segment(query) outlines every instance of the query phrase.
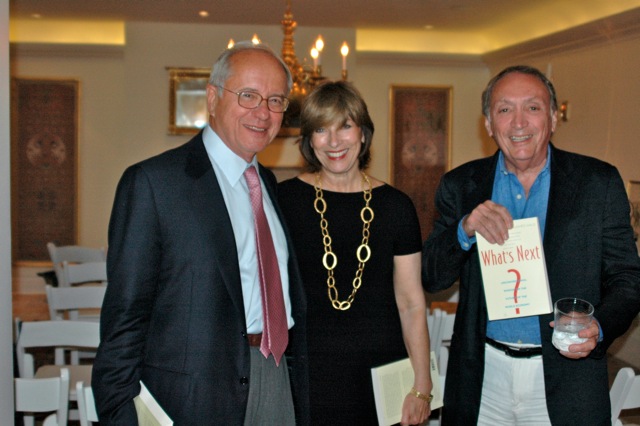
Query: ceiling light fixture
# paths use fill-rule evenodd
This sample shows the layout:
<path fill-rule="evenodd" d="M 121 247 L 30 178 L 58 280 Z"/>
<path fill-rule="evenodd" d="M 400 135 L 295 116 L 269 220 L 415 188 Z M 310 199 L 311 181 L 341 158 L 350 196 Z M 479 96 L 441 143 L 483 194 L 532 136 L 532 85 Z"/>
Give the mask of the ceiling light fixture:
<path fill-rule="evenodd" d="M 293 15 L 291 11 L 291 1 L 287 0 L 284 16 L 281 22 L 284 35 L 281 54 L 283 60 L 289 68 L 291 72 L 293 80 L 293 85 L 291 93 L 291 98 L 304 98 L 315 86 L 328 79 L 322 74 L 321 57 L 325 45 L 322 35 L 319 35 L 310 51 L 310 54 L 313 60 L 313 68 L 306 65 L 302 65 L 297 59 L 294 48 L 294 39 L 293 34 L 298 23 L 293 19 Z M 349 53 L 349 47 L 346 42 L 343 42 L 340 51 L 342 58 L 342 67 L 341 76 L 342 80 L 347 80 L 348 75 L 347 68 L 347 57 Z M 262 43 L 255 33 L 252 39 L 252 43 Z M 229 39 L 228 48 L 231 48 L 234 44 L 233 39 Z"/>

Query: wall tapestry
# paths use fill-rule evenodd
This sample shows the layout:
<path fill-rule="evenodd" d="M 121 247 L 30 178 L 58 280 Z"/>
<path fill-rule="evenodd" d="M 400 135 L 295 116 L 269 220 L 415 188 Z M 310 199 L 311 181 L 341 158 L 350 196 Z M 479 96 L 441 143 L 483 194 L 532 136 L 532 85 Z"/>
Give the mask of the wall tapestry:
<path fill-rule="evenodd" d="M 391 90 L 391 173 L 393 185 L 409 195 L 414 203 L 420 220 L 423 242 L 433 228 L 435 218 L 434 197 L 437 186 L 443 173 L 449 168 L 451 121 L 451 87 L 415 86 L 392 85 Z"/>
<path fill-rule="evenodd" d="M 46 244 L 51 241 L 59 245 L 75 244 L 77 236 L 77 175 L 78 93 L 79 83 L 75 80 L 42 80 L 14 78 L 12 82 L 11 104 L 12 232 L 14 261 L 49 261 Z"/>

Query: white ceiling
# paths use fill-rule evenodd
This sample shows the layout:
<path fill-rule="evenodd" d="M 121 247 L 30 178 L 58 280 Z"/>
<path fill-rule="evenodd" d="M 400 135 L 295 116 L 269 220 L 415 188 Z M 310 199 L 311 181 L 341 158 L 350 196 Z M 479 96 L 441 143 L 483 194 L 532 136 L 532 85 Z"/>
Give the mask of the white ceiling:
<path fill-rule="evenodd" d="M 247 25 L 280 25 L 288 2 L 299 27 L 323 27 L 352 28 L 357 30 L 357 49 L 361 51 L 427 51 L 445 53 L 484 53 L 578 27 L 583 28 L 580 37 L 587 36 L 594 30 L 584 24 L 601 22 L 602 18 L 631 14 L 631 20 L 640 15 L 640 0 L 223 0 L 10 0 L 10 20 L 17 22 L 25 22 L 38 29 L 45 28 L 44 21 L 79 20 L 84 22 L 96 20 L 118 22 L 136 21 L 151 22 Z M 90 22 L 81 33 L 80 39 L 84 39 L 92 27 Z M 603 23 L 604 28 L 595 27 L 595 32 L 608 31 L 608 23 Z M 203 9 L 210 14 L 203 18 L 198 15 Z M 64 22 L 58 28 L 67 26 Z"/>
<path fill-rule="evenodd" d="M 640 0 L 396 0 L 291 0 L 291 9 L 298 24 L 305 26 L 356 28 L 420 29 L 429 24 L 439 31 L 464 32 L 473 32 L 506 24 L 510 21 L 527 22 L 528 26 L 537 28 L 559 20 L 565 20 L 569 26 L 578 21 L 587 22 L 616 12 L 640 6 Z M 287 4 L 285 0 L 10 0 L 10 18 L 27 18 L 37 14 L 46 19 L 58 19 L 107 20 L 257 25 L 273 25 L 280 22 Z M 200 10 L 207 10 L 210 17 L 202 18 L 197 15 Z"/>

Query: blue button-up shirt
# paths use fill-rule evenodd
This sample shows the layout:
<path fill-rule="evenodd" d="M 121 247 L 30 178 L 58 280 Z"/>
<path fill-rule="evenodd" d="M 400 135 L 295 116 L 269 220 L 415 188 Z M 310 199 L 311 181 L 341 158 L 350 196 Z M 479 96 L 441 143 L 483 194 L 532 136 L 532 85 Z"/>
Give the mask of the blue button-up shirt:
<path fill-rule="evenodd" d="M 550 146 L 547 152 L 547 159 L 544 168 L 540 171 L 527 196 L 523 187 L 515 175 L 507 170 L 503 154 L 500 152 L 494 180 L 493 192 L 491 200 L 507 208 L 514 220 L 526 218 L 537 217 L 539 221 L 541 234 L 544 235 L 550 186 Z M 539 321 L 537 316 L 488 321 L 487 336 L 495 340 L 509 343 L 541 345 Z M 475 236 L 468 238 L 462 227 L 462 220 L 458 227 L 458 239 L 463 249 L 468 250 L 476 241 Z"/>

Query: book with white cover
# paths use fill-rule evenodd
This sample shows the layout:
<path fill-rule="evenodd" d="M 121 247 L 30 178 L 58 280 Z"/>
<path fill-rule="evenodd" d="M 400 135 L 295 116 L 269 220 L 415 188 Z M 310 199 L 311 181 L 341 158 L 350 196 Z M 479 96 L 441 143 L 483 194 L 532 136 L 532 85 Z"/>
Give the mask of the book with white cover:
<path fill-rule="evenodd" d="M 402 408 L 405 397 L 410 391 L 413 385 L 414 379 L 414 374 L 409 357 L 405 359 L 377 367 L 371 369 L 373 387 L 378 420 L 380 426 L 387 426 L 396 424 L 400 422 L 402 414 Z M 430 407 L 434 410 L 443 406 L 443 399 L 441 381 L 445 379 L 440 377 L 435 352 L 432 351 L 430 358 L 430 367 L 433 386 L 431 393 L 433 397 Z"/>
<path fill-rule="evenodd" d="M 174 424 L 171 418 L 166 413 L 146 387 L 142 381 L 140 381 L 141 389 L 140 394 L 134 398 L 134 402 L 137 413 L 139 426 L 171 426 Z"/>
<path fill-rule="evenodd" d="M 479 258 L 489 319 L 496 320 L 529 316 L 551 313 L 553 309 L 538 218 L 533 218 L 514 220 L 514 226 L 509 231 L 509 236 L 506 242 L 502 245 L 490 243 L 480 235 L 476 233 Z"/>

